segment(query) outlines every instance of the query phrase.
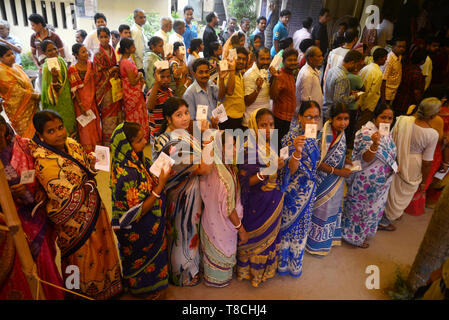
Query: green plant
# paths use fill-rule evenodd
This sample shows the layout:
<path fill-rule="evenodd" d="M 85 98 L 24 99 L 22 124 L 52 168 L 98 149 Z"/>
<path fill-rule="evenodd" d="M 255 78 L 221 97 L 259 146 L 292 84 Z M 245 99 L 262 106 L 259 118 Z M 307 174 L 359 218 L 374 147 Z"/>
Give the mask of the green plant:
<path fill-rule="evenodd" d="M 22 66 L 24 70 L 37 70 L 37 68 L 32 59 L 32 56 L 31 51 L 27 51 L 29 52 L 23 52 L 21 55 Z"/>
<path fill-rule="evenodd" d="M 392 290 L 388 291 L 388 293 L 394 301 L 395 300 L 412 300 L 414 296 L 414 292 L 413 291 L 408 285 L 406 280 L 403 276 L 399 268 L 397 268 L 396 273 L 396 280 L 392 289 Z"/>
<path fill-rule="evenodd" d="M 175 19 L 181 19 L 180 13 L 177 11 L 172 11 L 171 14 L 172 18 Z"/>
<path fill-rule="evenodd" d="M 256 21 L 257 17 L 255 12 L 256 10 L 256 2 L 252 0 L 233 0 L 229 1 L 229 8 L 230 16 L 235 16 L 240 24 L 241 19 L 247 17 L 245 18 L 249 18 L 250 22 L 251 29 L 249 30 L 254 30 L 256 25 Z"/>
<path fill-rule="evenodd" d="M 152 35 L 154 35 L 160 28 L 160 17 L 159 13 L 153 12 L 148 12 L 146 13 L 147 21 L 143 27 L 144 33 L 147 38 L 150 39 Z M 133 12 L 127 17 L 126 21 L 130 26 L 134 24 Z"/>

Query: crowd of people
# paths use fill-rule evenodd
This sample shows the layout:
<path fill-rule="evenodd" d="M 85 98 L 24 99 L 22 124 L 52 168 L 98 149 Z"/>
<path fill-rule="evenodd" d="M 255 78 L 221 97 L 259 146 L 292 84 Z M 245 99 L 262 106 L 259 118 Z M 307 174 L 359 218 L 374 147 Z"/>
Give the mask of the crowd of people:
<path fill-rule="evenodd" d="M 0 94 L 8 122 L 0 115 L 0 157 L 41 279 L 63 287 L 66 267 L 74 264 L 80 271 L 80 293 L 95 299 L 117 298 L 124 292 L 150 299 L 164 299 L 169 283 L 178 286 L 194 286 L 202 282 L 207 286 L 222 287 L 229 285 L 234 275 L 256 287 L 278 274 L 298 277 L 302 275 L 304 252 L 323 257 L 343 241 L 365 250 L 378 230 L 395 231 L 394 222 L 404 214 L 423 215 L 426 206 L 435 205 L 449 178 L 435 179 L 435 173 L 445 174 L 449 168 L 448 29 L 424 29 L 428 37 L 422 40 L 419 33 L 392 32 L 405 22 L 393 22 L 390 14 L 385 14 L 379 29 L 359 29 L 357 18 L 349 19 L 329 41 L 327 26 L 331 12 L 323 7 L 315 24 L 310 16 L 303 23 L 303 28 L 289 36 L 290 10 L 281 10 L 270 44 L 266 39 L 267 17 L 258 17 L 255 31 L 250 33 L 250 20 L 230 18 L 226 29 L 217 34 L 218 16 L 213 12 L 206 16 L 207 25 L 201 38 L 193 21 L 193 7 L 184 7 L 185 21 L 162 17 L 160 30 L 148 40 L 142 29 L 147 20 L 144 10 L 135 9 L 133 26 L 121 25 L 116 32 L 108 30 L 106 17 L 98 12 L 94 18 L 96 29 L 89 34 L 79 29 L 70 55 L 59 37 L 47 26 L 43 17 L 36 13 L 28 17 L 35 32 L 31 38 L 33 61 L 40 70 L 36 88 L 16 60 L 20 47 L 8 37 L 9 25 L 2 21 L 0 52 Z M 111 159 L 112 220 L 106 211 L 95 181 L 95 146 L 109 146 Z M 11 275 L 0 284 L 0 298 L 31 298 L 18 258 L 11 257 Z M 156 175 L 150 168 L 157 158 L 178 156 L 176 162 Z M 72 298 L 51 286 L 43 286 L 47 299 Z M 27 184 L 19 183 L 24 171 L 35 170 L 35 180 Z M 227 129 L 250 132 L 242 142 Z M 62 276 L 55 265 L 56 246 L 60 249 Z M 306 128 L 314 124 L 318 130 L 316 138 L 306 136 Z M 224 105 L 226 121 L 213 112 Z M 193 132 L 212 133 L 209 138 L 199 138 Z M 280 157 L 279 149 L 288 147 L 288 157 Z M 206 161 L 205 154 L 213 154 L 211 163 Z M 280 67 L 271 62 L 280 58 Z M 277 130 L 277 139 L 272 139 L 273 130 Z M 206 107 L 206 115 L 197 114 Z"/>

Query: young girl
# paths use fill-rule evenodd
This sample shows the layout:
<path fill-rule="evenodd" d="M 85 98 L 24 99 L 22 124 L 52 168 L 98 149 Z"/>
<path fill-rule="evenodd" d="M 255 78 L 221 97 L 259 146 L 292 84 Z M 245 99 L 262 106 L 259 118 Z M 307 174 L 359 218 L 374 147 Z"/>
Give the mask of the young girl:
<path fill-rule="evenodd" d="M 157 36 L 153 36 L 148 42 L 148 47 L 150 48 L 150 52 L 145 56 L 144 64 L 145 78 L 146 86 L 149 91 L 152 88 L 155 81 L 155 75 L 154 77 L 155 69 L 155 65 L 154 67 L 155 62 L 164 60 L 164 43 L 163 39 Z"/>
<path fill-rule="evenodd" d="M 184 44 L 180 42 L 174 42 L 173 57 L 170 61 L 170 69 L 172 77 L 171 89 L 175 92 L 175 96 L 182 97 L 185 91 L 190 84 L 189 71 L 185 60 L 185 56 L 180 49 L 181 47 L 185 48 Z"/>
<path fill-rule="evenodd" d="M 123 88 L 123 94 L 125 117 L 125 121 L 135 122 L 140 124 L 145 134 L 145 138 L 148 142 L 149 136 L 149 124 L 147 107 L 142 89 L 145 81 L 142 73 L 138 71 L 137 67 L 130 57 L 136 50 L 133 39 L 125 38 L 120 41 L 120 49 L 119 51 L 122 56 L 120 63 L 120 72 Z"/>
<path fill-rule="evenodd" d="M 109 43 L 110 35 L 109 29 L 105 27 L 101 27 L 96 30 L 100 43 L 100 47 L 98 51 L 94 56 L 95 92 L 96 101 L 101 118 L 102 128 L 102 138 L 104 146 L 109 146 L 112 134 L 117 125 L 123 121 L 122 100 L 113 102 L 112 93 L 111 79 L 119 76 L 119 70 L 117 63 L 116 56 L 112 47 Z"/>
<path fill-rule="evenodd" d="M 59 71 L 56 67 L 49 71 L 47 61 L 43 64 L 42 89 L 41 101 L 43 109 L 51 109 L 57 112 L 62 118 L 69 137 L 76 139 L 78 139 L 77 123 L 72 99 L 71 95 L 70 84 L 68 77 L 67 63 L 59 56 L 59 52 L 55 44 L 50 40 L 44 40 L 41 44 L 41 48 L 47 58 L 57 58 L 59 66 Z"/>
<path fill-rule="evenodd" d="M 318 168 L 316 200 L 306 247 L 307 252 L 316 255 L 327 255 L 330 251 L 332 246 L 337 245 L 341 245 L 341 220 L 344 189 L 344 178 L 349 178 L 352 170 L 345 168 L 345 164 L 352 164 L 351 161 L 346 160 L 346 139 L 344 131 L 349 124 L 349 109 L 346 105 L 338 103 L 331 110 L 330 119 L 325 124 L 322 131 L 318 134 L 318 142 L 321 152 L 320 164 Z"/>
<path fill-rule="evenodd" d="M 187 66 L 189 67 L 190 74 L 192 74 L 192 70 L 191 70 L 193 62 L 195 61 L 195 59 L 201 58 L 199 54 L 201 52 L 203 52 L 204 48 L 203 40 L 199 38 L 194 38 L 196 39 L 192 39 L 191 44 L 190 42 L 189 54 L 187 62 Z"/>
<path fill-rule="evenodd" d="M 102 135 L 100 119 L 95 98 L 95 86 L 93 64 L 89 59 L 89 55 L 87 49 L 81 44 L 73 44 L 72 51 L 73 56 L 77 59 L 77 63 L 71 66 L 68 71 L 72 95 L 74 103 L 75 113 L 78 118 L 81 114 L 86 115 L 89 109 L 97 117 L 84 127 L 78 122 L 78 128 L 80 136 L 80 143 L 85 148 L 88 153 L 94 151 L 96 145 L 100 145 L 102 142 Z"/>

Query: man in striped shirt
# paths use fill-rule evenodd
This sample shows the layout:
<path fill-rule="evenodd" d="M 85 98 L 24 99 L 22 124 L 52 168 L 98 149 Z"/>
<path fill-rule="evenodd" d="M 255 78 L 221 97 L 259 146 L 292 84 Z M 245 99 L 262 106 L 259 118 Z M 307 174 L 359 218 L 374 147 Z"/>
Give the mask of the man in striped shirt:
<path fill-rule="evenodd" d="M 350 82 L 348 78 L 348 73 L 354 71 L 363 58 L 362 54 L 355 50 L 350 50 L 345 56 L 342 66 L 337 66 L 329 70 L 324 86 L 324 90 L 323 117 L 325 122 L 329 117 L 329 112 L 332 106 L 339 102 L 347 105 L 359 99 L 357 93 L 351 91 Z"/>

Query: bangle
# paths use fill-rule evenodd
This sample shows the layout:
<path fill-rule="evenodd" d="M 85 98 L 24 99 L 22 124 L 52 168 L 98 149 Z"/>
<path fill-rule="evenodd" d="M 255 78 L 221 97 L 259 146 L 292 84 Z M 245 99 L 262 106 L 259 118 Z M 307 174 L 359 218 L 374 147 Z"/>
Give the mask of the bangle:
<path fill-rule="evenodd" d="M 242 225 L 242 221 L 240 219 L 240 224 L 238 226 L 234 226 L 235 228 L 235 229 L 239 230 L 240 229 Z"/>
<path fill-rule="evenodd" d="M 333 168 L 332 166 L 331 169 L 330 175 L 333 175 L 335 170 L 334 166 Z"/>
<path fill-rule="evenodd" d="M 264 181 L 266 179 L 262 178 L 261 177 L 259 174 L 259 171 L 256 175 L 257 177 L 260 181 Z"/>
<path fill-rule="evenodd" d="M 159 195 L 152 190 L 153 191 L 151 191 L 154 196 L 159 199 L 160 199 L 160 195 Z"/>
<path fill-rule="evenodd" d="M 293 151 L 292 155 L 293 159 L 298 160 L 296 161 L 300 161 L 301 160 L 300 156 L 298 159 L 295 155 Z"/>

